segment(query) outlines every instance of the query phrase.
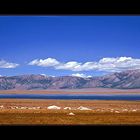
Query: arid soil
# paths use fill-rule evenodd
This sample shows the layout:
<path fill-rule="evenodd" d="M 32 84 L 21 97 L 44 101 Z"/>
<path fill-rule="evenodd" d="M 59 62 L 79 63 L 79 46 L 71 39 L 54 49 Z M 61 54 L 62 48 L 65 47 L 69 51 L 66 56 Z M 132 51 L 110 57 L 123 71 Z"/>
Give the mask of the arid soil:
<path fill-rule="evenodd" d="M 54 124 L 55 125 L 73 125 L 82 124 L 86 125 L 91 124 L 89 125 L 100 124 L 135 124 L 140 125 L 140 102 L 132 101 L 107 101 L 79 100 L 42 100 L 20 99 L 0 99 L 0 123 L 1 125 L 8 124 L 12 125 L 13 124 L 25 124 L 30 125 L 35 124 L 50 125 Z M 62 108 L 59 109 L 48 109 L 49 106 L 54 106 L 54 105 Z M 85 108 L 91 109 L 89 110 L 83 110 L 78 108 L 82 107 L 81 108 L 87 107 Z M 70 107 L 67 109 L 63 109 L 67 107 Z"/>

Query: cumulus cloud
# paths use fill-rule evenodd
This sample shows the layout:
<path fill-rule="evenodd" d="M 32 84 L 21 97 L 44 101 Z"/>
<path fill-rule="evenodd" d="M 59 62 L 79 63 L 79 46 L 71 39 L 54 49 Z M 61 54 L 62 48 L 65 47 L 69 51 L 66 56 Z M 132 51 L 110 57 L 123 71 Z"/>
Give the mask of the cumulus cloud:
<path fill-rule="evenodd" d="M 135 59 L 131 57 L 119 57 L 115 58 L 104 58 L 99 61 L 99 70 L 110 71 L 115 72 L 119 72 L 125 70 L 140 69 L 140 59 Z"/>
<path fill-rule="evenodd" d="M 56 77 L 52 75 L 41 74 L 39 74 L 45 77 Z"/>
<path fill-rule="evenodd" d="M 47 75 L 45 74 L 39 74 L 45 77 L 47 77 Z"/>
<path fill-rule="evenodd" d="M 17 68 L 15 67 L 19 66 L 19 64 L 8 62 L 4 60 L 0 60 L 0 68 Z"/>
<path fill-rule="evenodd" d="M 35 65 L 45 67 L 49 67 L 58 65 L 59 63 L 56 59 L 52 58 L 48 58 L 46 59 L 42 60 L 44 59 L 36 59 L 30 62 L 29 65 Z"/>
<path fill-rule="evenodd" d="M 57 76 L 51 75 L 48 76 L 52 77 L 56 77 Z"/>
<path fill-rule="evenodd" d="M 82 63 L 79 63 L 75 61 L 71 61 L 66 63 L 62 64 L 64 63 L 59 63 L 59 65 L 56 65 L 55 68 L 58 69 L 71 70 L 73 71 L 80 68 Z"/>
<path fill-rule="evenodd" d="M 88 78 L 93 77 L 91 75 L 87 75 L 82 73 L 75 73 L 70 76 L 72 76 L 85 78 Z"/>
<path fill-rule="evenodd" d="M 70 61 L 65 63 L 64 62 L 60 62 L 57 60 L 53 58 L 49 58 L 42 60 L 41 58 L 40 60 L 36 59 L 30 62 L 29 65 L 35 65 L 45 67 L 52 67 L 56 69 L 68 70 L 75 71 L 88 71 L 93 70 L 109 72 L 119 72 L 125 70 L 140 69 L 140 59 L 136 59 L 131 57 L 119 57 L 113 58 L 107 57 L 109 58 L 103 58 L 98 61 L 92 61 L 83 63 L 74 61 Z"/>

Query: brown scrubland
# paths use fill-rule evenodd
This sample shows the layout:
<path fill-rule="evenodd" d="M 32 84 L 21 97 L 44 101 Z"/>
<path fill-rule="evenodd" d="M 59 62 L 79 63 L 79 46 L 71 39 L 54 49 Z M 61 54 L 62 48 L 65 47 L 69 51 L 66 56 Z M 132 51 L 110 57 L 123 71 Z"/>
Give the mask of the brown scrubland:
<path fill-rule="evenodd" d="M 82 125 L 98 125 L 103 124 L 107 125 L 120 124 L 140 125 L 140 102 L 136 101 L 107 101 L 79 100 L 54 100 L 22 99 L 0 99 L 0 125 Z M 47 107 L 52 106 L 54 105 L 62 108 L 58 110 L 52 109 L 47 109 Z M 90 110 L 78 110 L 79 107 L 86 107 L 92 109 Z M 65 107 L 70 107 L 71 109 L 64 110 Z M 13 107 L 17 107 L 18 108 L 13 108 Z M 73 112 L 73 115 L 69 115 L 72 114 Z"/>

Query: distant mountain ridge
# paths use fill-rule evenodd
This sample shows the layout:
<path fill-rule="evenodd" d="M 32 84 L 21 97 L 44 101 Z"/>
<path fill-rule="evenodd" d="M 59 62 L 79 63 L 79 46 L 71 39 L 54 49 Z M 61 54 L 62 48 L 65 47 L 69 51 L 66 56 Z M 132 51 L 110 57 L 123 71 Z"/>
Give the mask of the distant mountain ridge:
<path fill-rule="evenodd" d="M 115 73 L 103 76 L 97 77 L 84 78 L 80 77 L 68 76 L 63 76 L 55 77 L 39 75 L 32 75 L 34 74 L 28 75 L 24 75 L 5 77 L 7 76 L 0 77 L 0 90 L 4 90 L 17 89 L 26 90 L 45 89 L 70 89 L 89 88 L 108 88 L 127 89 L 135 89 L 140 88 L 140 71 L 139 69 L 137 70 L 132 70 L 124 71 L 119 73 Z"/>

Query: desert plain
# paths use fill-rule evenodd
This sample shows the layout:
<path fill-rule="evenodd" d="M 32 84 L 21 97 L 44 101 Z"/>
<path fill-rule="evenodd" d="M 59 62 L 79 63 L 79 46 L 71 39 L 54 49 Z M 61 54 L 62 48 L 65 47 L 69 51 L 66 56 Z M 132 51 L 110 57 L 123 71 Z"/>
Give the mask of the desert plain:
<path fill-rule="evenodd" d="M 123 125 L 127 124 L 128 125 L 140 125 L 140 102 L 138 101 L 130 101 L 96 100 L 57 100 L 37 99 L 0 99 L 0 125 L 105 125 L 117 125 L 115 124 Z M 64 94 L 62 93 L 73 94 L 73 93 L 80 94 L 86 94 L 86 93 L 90 94 L 94 94 L 96 93 L 101 94 L 105 93 L 106 94 L 126 94 L 124 93 L 131 94 L 139 94 L 140 90 L 139 89 L 133 90 L 128 90 L 96 89 L 88 89 L 90 90 L 83 89 L 85 90 L 82 89 L 78 90 L 49 90 L 27 91 L 22 91 L 10 90 L 0 91 L 0 94 L 14 93 L 19 94 L 37 93 L 44 94 L 55 94 L 59 93 Z M 53 107 L 51 108 L 48 107 Z"/>

